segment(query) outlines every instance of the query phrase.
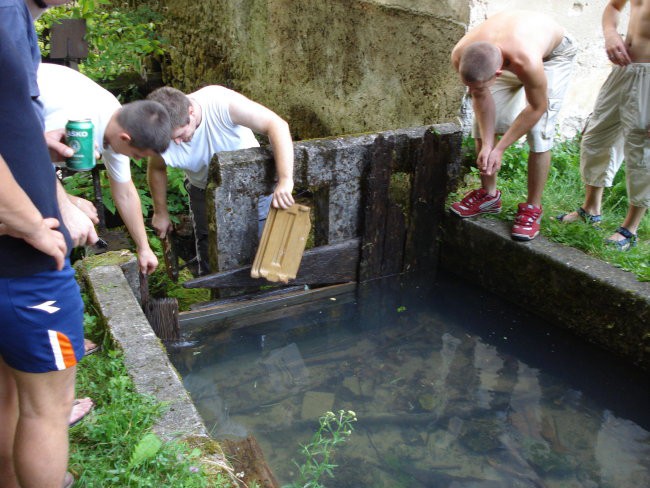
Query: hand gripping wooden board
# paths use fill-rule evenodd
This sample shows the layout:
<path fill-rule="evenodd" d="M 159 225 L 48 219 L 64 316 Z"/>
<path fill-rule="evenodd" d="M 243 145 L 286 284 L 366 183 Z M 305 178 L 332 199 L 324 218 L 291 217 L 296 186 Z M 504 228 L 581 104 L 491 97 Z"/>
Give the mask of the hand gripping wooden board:
<path fill-rule="evenodd" d="M 251 277 L 256 278 L 264 277 L 269 281 L 286 283 L 290 280 L 296 278 L 310 229 L 310 216 L 309 207 L 297 204 L 287 209 L 281 209 L 271 208 L 267 217 L 260 243 L 251 270 Z"/>

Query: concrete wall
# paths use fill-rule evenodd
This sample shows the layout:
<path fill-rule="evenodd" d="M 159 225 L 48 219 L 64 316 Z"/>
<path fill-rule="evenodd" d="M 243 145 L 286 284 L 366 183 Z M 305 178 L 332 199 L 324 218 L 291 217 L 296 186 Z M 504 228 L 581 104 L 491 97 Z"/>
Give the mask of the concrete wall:
<path fill-rule="evenodd" d="M 610 68 L 603 49 L 600 19 L 606 0 L 543 0 L 532 2 L 520 0 L 206 0 L 199 2 L 180 0 L 162 0 L 151 3 L 165 12 L 164 35 L 171 43 L 170 55 L 163 65 L 163 81 L 188 92 L 208 84 L 225 84 L 270 107 L 288 120 L 297 139 L 392 129 L 457 121 L 464 91 L 449 63 L 449 52 L 467 29 L 499 10 L 515 8 L 535 9 L 552 14 L 577 37 L 580 47 L 577 70 L 560 119 L 566 122 L 562 132 L 569 136 L 579 129 L 592 107 L 597 91 Z"/>
<path fill-rule="evenodd" d="M 548 241 L 543 235 L 528 243 L 513 241 L 510 236 L 510 224 L 491 218 L 459 219 L 448 213 L 443 226 L 440 259 L 440 266 L 548 320 L 550 324 L 556 324 L 650 372 L 650 283 L 638 281 L 632 273 L 623 271 L 573 248 Z"/>
<path fill-rule="evenodd" d="M 163 71 L 164 82 L 185 90 L 193 90 L 204 84 L 225 83 L 273 109 L 288 120 L 296 137 L 301 139 L 424 125 L 455 120 L 463 91 L 449 63 L 449 51 L 464 32 L 469 13 L 468 2 L 459 0 L 429 1 L 420 0 L 374 1 L 324 0 L 207 0 L 200 2 L 187 2 L 183 0 L 163 0 L 167 19 L 163 34 L 171 40 L 173 48 Z"/>

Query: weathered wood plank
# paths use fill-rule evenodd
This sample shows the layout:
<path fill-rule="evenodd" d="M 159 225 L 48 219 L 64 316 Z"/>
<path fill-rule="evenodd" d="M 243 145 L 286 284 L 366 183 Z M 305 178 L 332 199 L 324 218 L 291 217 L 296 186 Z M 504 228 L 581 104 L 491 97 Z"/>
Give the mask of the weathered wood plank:
<path fill-rule="evenodd" d="M 289 285 L 310 284 L 322 284 L 343 283 L 351 281 L 356 281 L 359 256 L 360 239 L 356 238 L 330 245 L 318 247 L 305 251 L 296 279 L 289 281 Z M 185 288 L 212 288 L 261 286 L 269 282 L 261 278 L 257 279 L 250 277 L 251 265 L 200 277 L 183 283 Z"/>
<path fill-rule="evenodd" d="M 390 202 L 387 212 L 386 219 L 386 231 L 384 235 L 383 252 L 383 257 L 379 271 L 379 276 L 387 276 L 397 274 L 403 272 L 403 266 L 404 244 L 406 236 L 406 220 L 403 209 L 394 202 Z"/>
<path fill-rule="evenodd" d="M 429 129 L 425 132 L 421 159 L 415 164 L 413 181 L 411 221 L 409 226 L 405 249 L 404 265 L 407 270 L 428 269 L 435 273 L 438 258 L 438 234 L 444 211 L 445 200 L 447 195 L 448 173 L 451 168 L 460 164 L 460 154 L 462 133 L 460 131 L 440 133 L 433 129 Z"/>
<path fill-rule="evenodd" d="M 244 439 L 223 439 L 219 441 L 226 455 L 233 466 L 233 470 L 237 473 L 245 473 L 241 481 L 246 483 L 246 486 L 250 486 L 255 482 L 260 486 L 264 488 L 279 488 L 280 485 L 271 469 L 268 465 L 266 461 L 262 450 L 254 436 L 250 435 Z"/>
<path fill-rule="evenodd" d="M 211 307 L 206 307 L 198 310 L 179 312 L 179 322 L 184 331 L 190 330 L 194 333 L 198 333 L 209 324 L 232 317 L 241 317 L 268 312 L 290 306 L 304 303 L 326 297 L 334 297 L 338 295 L 348 293 L 356 289 L 356 282 L 353 282 L 310 290 L 292 292 L 285 295 L 275 295 L 267 297 L 233 302 L 229 301 L 222 305 L 217 304 Z M 233 327 L 232 323 L 227 327 Z"/>
<path fill-rule="evenodd" d="M 381 275 L 381 267 L 384 256 L 384 238 L 386 231 L 386 217 L 389 201 L 388 194 L 394 155 L 394 138 L 379 135 L 373 144 L 371 152 L 371 162 L 366 185 L 362 191 L 363 213 L 362 242 L 359 269 L 359 280 L 364 281 L 375 278 Z"/>

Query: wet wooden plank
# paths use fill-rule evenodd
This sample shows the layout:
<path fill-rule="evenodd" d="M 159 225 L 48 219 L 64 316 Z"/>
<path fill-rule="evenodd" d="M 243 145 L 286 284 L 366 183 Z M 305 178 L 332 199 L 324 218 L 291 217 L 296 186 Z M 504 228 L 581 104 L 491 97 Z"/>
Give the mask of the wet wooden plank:
<path fill-rule="evenodd" d="M 445 200 L 447 195 L 448 175 L 450 168 L 458 165 L 460 160 L 461 140 L 462 135 L 459 131 L 451 133 L 439 133 L 432 129 L 428 129 L 424 136 L 422 156 L 415 166 L 413 178 L 411 222 L 409 226 L 405 249 L 404 266 L 408 269 L 427 269 L 435 272 L 438 260 L 439 240 L 439 231 L 444 211 Z"/>
<path fill-rule="evenodd" d="M 380 276 L 387 276 L 397 274 L 403 271 L 403 264 L 404 246 L 406 235 L 406 220 L 403 209 L 395 203 L 391 202 L 388 207 L 386 217 L 386 231 L 384 236 L 383 249 L 383 257 L 379 273 Z"/>
<path fill-rule="evenodd" d="M 359 270 L 359 280 L 364 281 L 375 278 L 381 275 L 381 268 L 384 257 L 384 238 L 387 231 L 386 224 L 386 216 L 388 211 L 390 178 L 394 157 L 394 143 L 393 138 L 386 138 L 379 134 L 373 145 L 371 152 L 371 163 L 366 185 L 362 193 L 363 210 L 362 243 Z"/>
<path fill-rule="evenodd" d="M 235 302 L 229 301 L 224 304 L 217 304 L 213 306 L 191 311 L 179 312 L 179 319 L 180 325 L 184 331 L 190 330 L 197 333 L 203 328 L 217 321 L 235 317 L 239 319 L 247 316 L 269 312 L 290 306 L 306 303 L 326 297 L 333 297 L 356 290 L 356 282 L 329 286 L 312 290 L 296 291 L 290 293 L 255 299 L 243 300 Z M 225 326 L 229 328 L 235 324 L 230 323 Z"/>
<path fill-rule="evenodd" d="M 357 280 L 357 271 L 359 259 L 359 253 L 360 239 L 356 238 L 330 245 L 318 247 L 305 251 L 296 279 L 288 281 L 290 285 L 343 283 Z M 182 285 L 187 288 L 210 288 L 259 286 L 269 283 L 264 279 L 255 279 L 250 276 L 251 266 L 247 266 L 204 276 L 186 282 Z"/>
<path fill-rule="evenodd" d="M 230 461 L 234 469 L 235 473 L 243 473 L 243 478 L 241 479 L 247 486 L 251 486 L 255 481 L 261 488 L 280 488 L 279 483 L 266 461 L 262 450 L 254 436 L 250 435 L 243 439 L 223 439 L 219 441 L 226 456 Z"/>

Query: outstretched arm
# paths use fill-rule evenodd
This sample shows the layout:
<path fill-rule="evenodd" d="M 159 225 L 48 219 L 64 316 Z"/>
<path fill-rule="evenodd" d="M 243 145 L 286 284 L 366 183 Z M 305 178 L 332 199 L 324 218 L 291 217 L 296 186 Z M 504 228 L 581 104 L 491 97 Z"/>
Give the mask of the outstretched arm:
<path fill-rule="evenodd" d="M 292 137 L 287 122 L 271 110 L 247 98 L 240 94 L 236 94 L 229 107 L 229 112 L 233 123 L 250 128 L 254 132 L 263 134 L 268 137 L 273 151 L 278 178 L 278 182 L 274 191 L 272 205 L 277 208 L 287 208 L 294 204 L 292 193 L 294 184 L 293 179 L 293 173 L 294 157 Z"/>
<path fill-rule="evenodd" d="M 15 180 L 4 159 L 0 156 L 0 235 L 7 235 L 25 240 L 29 244 L 40 251 L 54 258 L 58 271 L 63 268 L 67 251 L 65 240 L 63 234 L 56 230 L 59 226 L 59 221 L 54 218 L 43 218 L 39 211 Z"/>
<path fill-rule="evenodd" d="M 168 180 L 166 170 L 166 166 L 162 157 L 160 155 L 149 157 L 147 170 L 147 174 L 150 191 L 152 197 L 154 213 L 152 219 L 152 225 L 159 237 L 164 238 L 172 229 L 172 225 L 167 206 L 167 190 Z"/>
<path fill-rule="evenodd" d="M 135 244 L 140 271 L 145 274 L 150 274 L 154 272 L 158 265 L 158 260 L 149 245 L 143 219 L 140 197 L 132 180 L 125 182 L 118 182 L 109 177 L 109 181 L 112 195 L 119 213 Z"/>

